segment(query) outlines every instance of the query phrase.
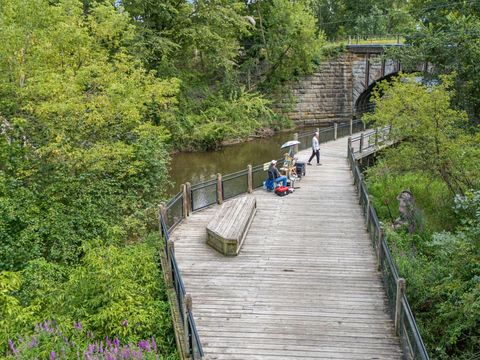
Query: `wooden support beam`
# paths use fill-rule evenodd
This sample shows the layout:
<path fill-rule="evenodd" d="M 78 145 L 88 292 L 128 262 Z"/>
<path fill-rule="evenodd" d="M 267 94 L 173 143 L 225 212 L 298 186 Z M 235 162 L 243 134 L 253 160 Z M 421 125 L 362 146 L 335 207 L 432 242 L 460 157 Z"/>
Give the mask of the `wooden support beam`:
<path fill-rule="evenodd" d="M 365 213 L 366 218 L 366 222 L 367 230 L 368 232 L 368 228 L 370 217 L 370 205 L 371 207 L 370 200 L 370 199 L 367 195 L 366 215 Z"/>
<path fill-rule="evenodd" d="M 188 215 L 189 217 L 193 210 L 192 207 L 192 199 L 191 184 L 190 182 L 186 182 L 186 190 L 187 208 L 187 217 Z"/>
<path fill-rule="evenodd" d="M 183 315 L 184 325 L 183 323 L 184 328 L 185 342 L 185 346 L 187 350 L 189 353 L 190 345 L 189 322 L 189 312 L 191 311 L 192 307 L 192 299 L 190 295 L 189 294 L 185 294 L 183 304 Z"/>
<path fill-rule="evenodd" d="M 384 254 L 383 253 L 382 245 L 383 241 L 384 234 L 382 229 L 379 229 L 379 235 L 378 233 L 379 239 L 378 237 L 377 256 L 377 270 L 381 271 L 382 263 Z"/>
<path fill-rule="evenodd" d="M 398 336 L 400 328 L 401 312 L 401 307 L 402 303 L 401 302 L 403 295 L 405 292 L 406 283 L 404 278 L 399 278 L 397 281 L 396 301 L 395 306 L 395 331 Z"/>
<path fill-rule="evenodd" d="M 171 254 L 174 254 L 175 251 L 174 246 L 174 241 L 170 240 L 167 243 L 167 250 L 166 267 L 165 275 L 167 279 L 169 285 L 172 285 L 173 278 L 172 275 Z"/>
<path fill-rule="evenodd" d="M 252 193 L 253 191 L 253 174 L 252 165 L 248 164 L 250 165 L 247 165 L 247 189 L 248 193 Z"/>
<path fill-rule="evenodd" d="M 180 186 L 180 190 L 182 193 L 182 206 L 183 218 L 186 218 L 188 215 L 188 203 L 186 186 L 187 185 L 183 184 Z"/>
<path fill-rule="evenodd" d="M 218 204 L 222 204 L 223 202 L 223 187 L 222 176 L 219 172 L 217 175 L 217 202 Z"/>
<path fill-rule="evenodd" d="M 166 219 L 166 208 L 164 203 L 161 203 L 158 207 L 158 217 L 159 227 L 159 231 L 162 236 L 163 236 L 167 235 L 163 233 L 163 230 L 161 222 L 161 218 L 163 217 L 164 222 Z"/>

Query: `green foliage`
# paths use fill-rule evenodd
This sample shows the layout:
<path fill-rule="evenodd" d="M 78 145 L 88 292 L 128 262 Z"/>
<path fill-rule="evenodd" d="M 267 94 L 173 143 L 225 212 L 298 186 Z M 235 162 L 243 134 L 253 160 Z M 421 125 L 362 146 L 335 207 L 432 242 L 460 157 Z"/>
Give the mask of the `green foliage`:
<path fill-rule="evenodd" d="M 313 0 L 311 3 L 317 19 L 318 27 L 325 32 L 329 40 L 333 40 L 350 35 L 371 35 L 402 34 L 415 28 L 415 18 L 410 12 L 410 7 L 408 2 L 399 1 L 371 0 L 343 0 L 339 1 L 325 0 Z"/>
<path fill-rule="evenodd" d="M 259 32 L 254 33 L 253 39 L 255 44 L 248 49 L 248 54 L 255 59 L 254 66 L 261 64 L 262 73 L 256 75 L 262 80 L 262 88 L 274 88 L 291 79 L 292 77 L 311 72 L 313 68 L 313 60 L 317 57 L 324 42 L 323 34 L 317 32 L 315 25 L 315 19 L 308 6 L 308 2 L 302 1 L 293 2 L 286 0 L 257 1 L 249 7 L 252 15 L 258 15 Z"/>
<path fill-rule="evenodd" d="M 474 124 L 478 124 L 480 117 L 479 103 L 480 95 L 480 73 L 477 68 L 475 59 L 480 56 L 480 9 L 475 1 L 463 2 L 448 1 L 440 4 L 432 3 L 428 0 L 419 0 L 412 3 L 412 12 L 422 22 L 410 32 L 409 42 L 412 46 L 390 50 L 388 55 L 401 61 L 404 68 L 408 70 L 416 69 L 418 65 L 426 62 L 432 65 L 434 74 L 424 74 L 427 76 L 456 73 L 453 84 L 457 92 L 453 98 L 455 106 L 466 111 Z"/>
<path fill-rule="evenodd" d="M 364 120 L 375 122 L 378 126 L 393 125 L 389 136 L 394 141 L 403 141 L 399 146 L 386 151 L 385 158 L 391 171 L 398 173 L 406 171 L 423 171 L 427 176 L 439 178 L 444 182 L 453 195 L 457 193 L 462 193 L 468 188 L 476 186 L 480 174 L 478 164 L 480 160 L 480 154 L 477 137 L 462 130 L 466 123 L 467 117 L 465 112 L 452 109 L 450 103 L 453 95 L 449 88 L 451 84 L 448 77 L 442 77 L 442 82 L 437 85 L 425 85 L 420 83 L 412 76 L 404 76 L 389 83 L 383 82 L 374 94 L 376 108 L 374 113 L 365 115 Z M 465 166 L 468 162 L 472 166 Z"/>
<path fill-rule="evenodd" d="M 471 191 L 466 197 L 456 197 L 454 207 L 462 225 L 454 232 L 441 232 L 428 236 L 411 236 L 389 232 L 388 236 L 401 275 L 407 278 L 407 295 L 412 306 L 423 337 L 432 358 L 441 359 L 471 359 L 476 353 L 480 345 L 478 324 L 480 317 L 480 240 L 478 191 Z"/>
<path fill-rule="evenodd" d="M 185 147 L 194 148 L 200 148 L 204 150 L 210 150 L 221 146 L 222 142 L 232 138 L 245 139 L 259 130 L 265 127 L 277 129 L 286 125 L 278 122 L 278 118 L 266 105 L 270 102 L 257 93 L 240 91 L 226 99 L 223 94 L 211 94 L 200 103 L 192 102 L 191 107 L 186 109 L 184 116 L 185 120 L 184 131 L 181 138 L 178 139 L 178 143 L 183 143 Z"/>
<path fill-rule="evenodd" d="M 452 209 L 453 202 L 452 197 L 445 184 L 437 179 L 428 177 L 424 174 L 420 173 L 406 173 L 398 174 L 390 170 L 387 161 L 380 161 L 377 165 L 367 171 L 368 187 L 374 205 L 380 218 L 385 219 L 386 222 L 390 224 L 399 216 L 397 196 L 404 190 L 408 190 L 414 195 L 416 206 L 419 208 L 422 218 L 420 222 L 424 225 L 424 231 L 440 231 L 446 229 L 453 229 L 457 222 Z"/>
<path fill-rule="evenodd" d="M 164 183 L 168 158 L 165 145 L 168 133 L 162 125 L 170 117 L 175 106 L 179 83 L 175 80 L 160 81 L 151 73 L 145 71 L 137 60 L 128 54 L 124 44 L 132 40 L 134 33 L 128 17 L 107 3 L 94 3 L 85 17 L 81 1 L 61 1 L 54 6 L 45 1 L 19 3 L 6 0 L 2 3 L 4 10 L 0 14 L 0 21 L 3 25 L 0 46 L 0 107 L 2 164 L 0 170 L 0 269 L 19 269 L 29 260 L 41 257 L 63 263 L 74 263 L 80 255 L 79 249 L 82 242 L 99 238 L 108 243 L 118 243 L 127 238 L 136 238 L 142 233 L 143 209 L 158 202 L 163 193 L 159 185 Z"/>
<path fill-rule="evenodd" d="M 147 242 L 123 247 L 107 246 L 86 246 L 82 263 L 74 268 L 60 267 L 44 260 L 31 261 L 22 272 L 12 273 L 1 273 L 0 282 L 2 313 L 0 343 L 6 345 L 8 339 L 15 339 L 20 335 L 24 336 L 34 333 L 33 324 L 41 323 L 47 319 L 53 320 L 67 336 L 73 336 L 77 333 L 72 324 L 82 323 L 83 334 L 91 333 L 90 338 L 81 341 L 102 340 L 106 334 L 112 338 L 117 337 L 124 343 L 136 343 L 140 340 L 154 337 L 160 350 L 164 354 L 172 353 L 175 345 L 166 291 L 155 257 L 156 249 Z M 58 339 L 52 336 L 44 340 L 43 347 L 45 352 L 53 350 Z"/>
<path fill-rule="evenodd" d="M 391 84 L 381 84 L 374 95 L 376 107 L 375 113 L 366 116 L 365 121 L 374 121 L 378 126 L 392 125 L 391 140 L 399 142 L 382 152 L 380 160 L 368 173 L 369 188 L 379 215 L 385 223 L 389 223 L 390 215 L 384 202 L 395 203 L 395 196 L 402 190 L 408 189 L 412 192 L 423 215 L 425 226 L 424 230 L 411 236 L 400 230 L 388 232 L 388 239 L 401 275 L 407 279 L 407 295 L 431 358 L 440 359 L 472 359 L 480 347 L 478 324 L 480 320 L 480 227 L 479 195 L 478 188 L 480 154 L 478 144 L 478 135 L 468 124 L 466 112 L 451 108 L 451 104 L 455 94 L 452 90 L 454 75 L 440 78 L 441 82 L 420 83 L 414 76 L 404 76 L 394 80 Z M 390 206 L 392 217 L 397 217 L 396 206 Z"/>

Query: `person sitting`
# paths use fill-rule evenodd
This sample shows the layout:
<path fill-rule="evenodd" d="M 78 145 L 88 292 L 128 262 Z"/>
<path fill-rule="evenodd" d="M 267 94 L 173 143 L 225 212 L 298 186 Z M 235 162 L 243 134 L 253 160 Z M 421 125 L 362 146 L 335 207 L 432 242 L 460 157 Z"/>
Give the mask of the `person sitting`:
<path fill-rule="evenodd" d="M 276 167 L 277 160 L 272 160 L 269 167 L 268 172 L 268 179 L 274 181 L 278 183 L 282 183 L 283 187 L 287 185 L 287 177 L 281 175 Z"/>

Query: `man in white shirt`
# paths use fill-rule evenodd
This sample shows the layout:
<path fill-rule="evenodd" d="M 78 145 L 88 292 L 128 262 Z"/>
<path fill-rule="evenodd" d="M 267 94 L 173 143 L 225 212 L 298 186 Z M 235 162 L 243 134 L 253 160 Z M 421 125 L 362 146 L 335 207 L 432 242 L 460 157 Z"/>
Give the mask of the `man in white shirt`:
<path fill-rule="evenodd" d="M 312 139 L 312 154 L 307 164 L 312 166 L 311 161 L 315 155 L 316 156 L 317 162 L 317 167 L 318 165 L 322 165 L 320 162 L 320 154 L 319 137 L 319 133 L 317 132 L 315 132 L 314 136 Z"/>

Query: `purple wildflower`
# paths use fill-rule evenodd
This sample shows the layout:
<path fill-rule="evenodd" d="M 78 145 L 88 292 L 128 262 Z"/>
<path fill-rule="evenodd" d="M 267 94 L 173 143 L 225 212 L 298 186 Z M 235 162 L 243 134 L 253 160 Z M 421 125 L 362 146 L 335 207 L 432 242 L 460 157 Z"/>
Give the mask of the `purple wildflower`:
<path fill-rule="evenodd" d="M 13 354 L 17 354 L 18 352 L 18 351 L 15 347 L 14 343 L 10 338 L 8 341 L 8 345 Z"/>
<path fill-rule="evenodd" d="M 93 354 L 93 353 L 95 350 L 95 345 L 93 344 L 89 344 L 85 353 L 89 355 Z"/>
<path fill-rule="evenodd" d="M 130 357 L 130 348 L 128 346 L 124 346 L 122 351 L 122 355 L 123 359 L 129 359 Z"/>
<path fill-rule="evenodd" d="M 103 353 L 104 352 L 103 347 L 103 341 L 100 342 L 100 343 L 98 352 L 101 353 Z"/>
<path fill-rule="evenodd" d="M 115 347 L 118 348 L 120 344 L 119 339 L 116 337 L 115 337 L 113 342 Z"/>
<path fill-rule="evenodd" d="M 123 320 L 121 324 L 123 325 L 121 326 L 127 327 L 128 325 L 128 320 L 124 319 L 126 320 Z"/>
<path fill-rule="evenodd" d="M 152 348 L 155 353 L 157 350 L 157 346 L 154 338 L 152 335 L 151 340 Z"/>
<path fill-rule="evenodd" d="M 150 351 L 150 345 L 148 341 L 146 340 L 142 340 L 138 342 L 138 347 L 143 350 L 148 351 L 146 352 Z"/>
<path fill-rule="evenodd" d="M 106 360 L 115 360 L 115 358 L 111 355 L 108 353 L 106 355 Z"/>
<path fill-rule="evenodd" d="M 38 344 L 38 340 L 36 336 L 33 336 L 31 339 L 30 344 L 29 342 L 28 348 L 33 349 L 31 348 L 35 348 Z"/>
<path fill-rule="evenodd" d="M 49 359 L 51 360 L 55 360 L 56 354 L 53 350 L 52 352 L 51 350 Z"/>
<path fill-rule="evenodd" d="M 105 339 L 106 341 L 106 347 L 109 348 L 111 347 L 112 343 L 108 336 L 107 335 Z"/>
<path fill-rule="evenodd" d="M 77 330 L 81 331 L 83 327 L 81 322 L 78 322 L 74 324 L 74 328 Z"/>

